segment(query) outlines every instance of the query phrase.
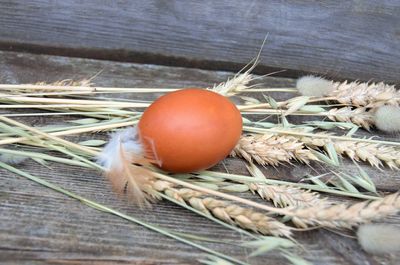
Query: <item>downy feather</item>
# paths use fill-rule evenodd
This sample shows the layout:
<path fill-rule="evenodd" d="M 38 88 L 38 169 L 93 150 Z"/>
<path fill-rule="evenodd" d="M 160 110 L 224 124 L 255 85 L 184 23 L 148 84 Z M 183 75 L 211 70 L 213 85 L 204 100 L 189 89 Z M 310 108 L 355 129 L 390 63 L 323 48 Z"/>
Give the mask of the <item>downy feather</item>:
<path fill-rule="evenodd" d="M 97 163 L 105 168 L 105 172 L 113 187 L 118 194 L 126 193 L 130 199 L 140 206 L 149 206 L 149 200 L 152 200 L 151 196 L 147 194 L 151 189 L 151 183 L 153 179 L 152 171 L 144 167 L 149 165 L 150 161 L 144 157 L 144 150 L 139 138 L 137 127 L 131 127 L 112 134 L 109 141 L 97 158 Z"/>

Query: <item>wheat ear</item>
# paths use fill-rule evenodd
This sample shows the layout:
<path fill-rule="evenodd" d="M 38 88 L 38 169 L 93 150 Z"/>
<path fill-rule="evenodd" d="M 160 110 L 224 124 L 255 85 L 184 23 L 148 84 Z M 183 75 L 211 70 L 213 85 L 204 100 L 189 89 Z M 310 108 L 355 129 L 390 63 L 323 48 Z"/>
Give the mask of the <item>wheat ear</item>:
<path fill-rule="evenodd" d="M 400 92 L 396 90 L 394 85 L 389 85 L 382 82 L 378 83 L 369 83 L 371 82 L 362 83 L 357 81 L 351 82 L 346 81 L 344 82 L 334 82 L 333 84 L 334 90 L 330 92 L 329 96 L 332 96 L 336 98 L 336 100 L 342 103 L 359 107 L 364 107 L 375 108 L 385 104 L 392 105 L 398 105 L 400 102 Z"/>
<path fill-rule="evenodd" d="M 390 215 L 396 214 L 400 209 L 400 193 L 395 193 L 373 201 L 366 201 L 357 203 L 350 205 L 342 204 L 338 204 L 331 206 L 323 204 L 317 205 L 310 207 L 293 209 L 289 215 L 292 216 L 292 221 L 296 226 L 305 228 L 309 225 L 314 226 L 321 226 L 335 228 L 350 228 L 360 224 L 382 219 Z"/>
<path fill-rule="evenodd" d="M 297 160 L 307 164 L 312 160 L 319 160 L 311 151 L 306 148 L 302 142 L 298 141 L 295 137 L 274 135 L 275 134 L 263 134 L 261 135 L 248 135 L 242 136 L 235 148 L 231 153 L 231 156 L 239 156 L 250 162 L 255 161 L 261 165 L 271 165 L 276 166 L 282 163 L 289 162 L 292 160 Z"/>
<path fill-rule="evenodd" d="M 310 207 L 316 204 L 321 203 L 325 203 L 326 201 L 320 198 L 318 193 L 305 190 L 295 187 L 283 185 L 277 185 L 259 184 L 253 183 L 249 185 L 250 190 L 257 193 L 263 199 L 272 201 L 275 206 L 288 207 L 286 206 L 303 207 Z"/>
<path fill-rule="evenodd" d="M 371 126 L 375 125 L 374 116 L 374 111 L 372 110 L 367 110 L 366 108 L 362 107 L 352 109 L 351 107 L 343 107 L 341 108 L 334 108 L 329 110 L 328 113 L 328 117 L 330 120 L 342 122 L 348 122 L 364 128 L 368 130 L 372 127 Z"/>
<path fill-rule="evenodd" d="M 263 183 L 261 182 L 267 179 L 263 172 L 256 166 L 250 162 L 250 166 L 246 166 L 251 175 L 256 179 L 261 181 L 259 183 L 255 182 L 253 183 L 249 183 L 248 186 L 253 193 L 257 193 L 261 198 L 272 201 L 276 207 L 278 205 L 282 207 L 290 206 L 301 207 L 306 207 L 314 205 L 318 203 L 327 202 L 326 200 L 320 199 L 318 193 L 287 185 L 274 185 Z"/>
<path fill-rule="evenodd" d="M 87 79 L 76 80 L 70 79 L 59 80 L 51 83 L 43 82 L 37 82 L 33 85 L 37 85 L 56 86 L 69 86 L 86 87 L 90 87 L 93 85 L 92 81 L 95 76 L 93 78 Z"/>
<path fill-rule="evenodd" d="M 211 215 L 227 223 L 239 226 L 242 228 L 263 234 L 269 234 L 277 236 L 281 236 L 290 237 L 291 233 L 291 228 L 285 225 L 277 220 L 262 213 L 256 212 L 248 208 L 244 208 L 226 201 L 215 199 L 211 197 L 202 197 L 203 193 L 186 188 L 178 188 L 173 184 L 166 181 L 158 180 L 153 183 L 153 188 L 158 191 L 163 193 L 172 198 L 181 202 L 188 204 L 194 208 L 201 211 L 206 214 Z"/>
<path fill-rule="evenodd" d="M 325 146 L 329 143 L 332 143 L 334 148 L 337 153 L 341 155 L 345 155 L 351 159 L 357 161 L 363 161 L 368 163 L 372 166 L 379 168 L 384 164 L 392 169 L 398 169 L 400 166 L 400 151 L 394 147 L 390 146 L 381 145 L 373 143 L 350 141 L 339 141 L 341 140 L 333 141 L 327 139 L 319 138 L 303 137 L 299 139 L 309 147 L 313 149 L 318 149 Z"/>

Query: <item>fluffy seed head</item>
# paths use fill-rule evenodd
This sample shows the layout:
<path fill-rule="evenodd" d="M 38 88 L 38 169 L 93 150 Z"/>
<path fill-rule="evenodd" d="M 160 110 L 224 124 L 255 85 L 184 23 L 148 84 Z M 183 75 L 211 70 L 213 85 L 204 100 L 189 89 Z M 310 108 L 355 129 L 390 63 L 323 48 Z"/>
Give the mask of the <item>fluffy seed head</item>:
<path fill-rule="evenodd" d="M 400 252 L 400 243 L 399 239 L 400 235 L 400 228 L 396 226 L 388 224 L 366 224 L 360 226 L 357 232 L 357 237 L 358 241 L 364 250 L 369 253 L 374 254 L 388 254 L 398 252 Z"/>
<path fill-rule="evenodd" d="M 304 76 L 298 79 L 296 85 L 296 87 L 301 94 L 305 96 L 309 96 L 320 97 L 327 95 L 333 90 L 334 90 L 333 82 L 320 77 L 309 75 L 308 76 Z"/>
<path fill-rule="evenodd" d="M 383 131 L 390 132 L 399 132 L 400 130 L 400 107 L 396 106 L 389 105 L 385 105 L 378 108 L 375 114 L 375 124 L 377 128 Z"/>

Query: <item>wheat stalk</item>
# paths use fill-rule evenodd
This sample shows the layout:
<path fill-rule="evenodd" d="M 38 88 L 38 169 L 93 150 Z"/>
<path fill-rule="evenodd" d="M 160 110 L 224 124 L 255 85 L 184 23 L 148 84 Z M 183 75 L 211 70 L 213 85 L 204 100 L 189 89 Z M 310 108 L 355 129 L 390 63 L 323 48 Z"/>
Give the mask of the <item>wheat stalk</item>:
<path fill-rule="evenodd" d="M 97 132 L 109 130 L 124 127 L 135 125 L 138 121 L 129 119 L 124 119 L 119 122 L 113 123 L 107 123 L 96 125 L 90 127 L 84 128 L 78 128 L 76 129 L 74 128 L 66 130 L 48 133 L 49 135 L 56 136 L 63 136 L 72 135 L 90 132 Z M 8 138 L 0 139 L 0 145 L 19 143 L 22 143 L 28 140 L 30 140 L 26 137 L 11 137 L 13 138 Z M 44 136 L 39 134 L 35 137 L 41 138 Z"/>
<path fill-rule="evenodd" d="M 332 141 L 328 139 L 321 138 L 301 137 L 300 140 L 309 147 L 313 149 L 319 148 L 323 147 L 329 143 L 332 143 L 334 148 L 337 153 L 341 155 L 345 155 L 351 159 L 357 161 L 362 161 L 366 162 L 375 167 L 379 168 L 385 163 L 389 168 L 394 169 L 398 169 L 400 166 L 400 150 L 390 146 L 373 143 L 360 142 L 354 141 L 342 141 L 338 140 Z"/>
<path fill-rule="evenodd" d="M 282 136 L 271 134 L 263 134 L 261 135 L 246 135 L 241 137 L 238 143 L 232 152 L 230 156 L 239 156 L 250 162 L 254 160 L 261 165 L 271 165 L 276 166 L 285 162 L 287 163 L 294 159 L 307 164 L 312 160 L 318 160 L 318 158 L 304 146 L 304 144 L 293 137 L 287 136 Z"/>
<path fill-rule="evenodd" d="M 168 196 L 180 202 L 189 204 L 194 208 L 206 214 L 211 215 L 229 224 L 236 225 L 248 230 L 263 234 L 269 234 L 277 236 L 281 236 L 290 237 L 291 233 L 291 228 L 273 218 L 269 217 L 262 213 L 256 212 L 248 208 L 244 208 L 226 201 L 220 200 L 210 197 L 201 197 L 205 194 L 201 192 L 186 188 L 176 188 L 176 185 L 168 181 L 158 180 L 153 183 L 152 187 L 157 191 L 162 192 Z"/>
<path fill-rule="evenodd" d="M 315 226 L 313 225 L 336 228 L 350 228 L 360 224 L 382 219 L 390 215 L 396 214 L 400 209 L 400 193 L 393 193 L 395 194 L 388 195 L 380 199 L 372 201 L 365 201 L 357 203 L 351 205 L 341 204 L 332 205 L 318 204 L 311 207 L 293 209 L 289 215 L 292 216 L 292 222 L 297 226 L 306 228 L 309 225 Z"/>

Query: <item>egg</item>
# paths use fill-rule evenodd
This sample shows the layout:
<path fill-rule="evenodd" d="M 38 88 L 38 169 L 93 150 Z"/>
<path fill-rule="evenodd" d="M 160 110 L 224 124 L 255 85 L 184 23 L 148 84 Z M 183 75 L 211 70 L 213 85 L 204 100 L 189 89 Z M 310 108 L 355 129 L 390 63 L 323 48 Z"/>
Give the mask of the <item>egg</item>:
<path fill-rule="evenodd" d="M 242 120 L 240 112 L 228 98 L 209 90 L 189 88 L 169 93 L 154 101 L 144 112 L 138 124 L 138 133 L 147 157 L 155 161 L 158 166 L 165 171 L 177 173 L 187 173 L 206 169 L 212 167 L 227 156 L 238 142 L 242 131 Z"/>

